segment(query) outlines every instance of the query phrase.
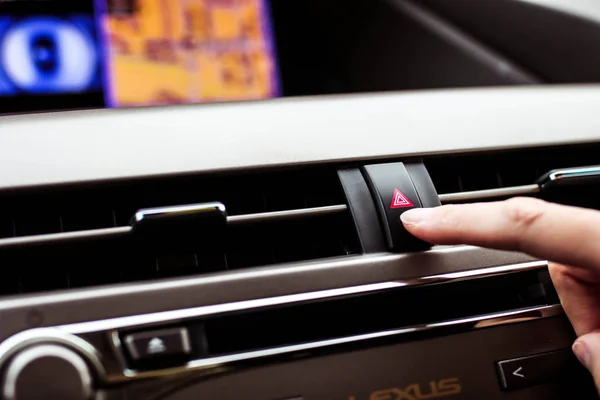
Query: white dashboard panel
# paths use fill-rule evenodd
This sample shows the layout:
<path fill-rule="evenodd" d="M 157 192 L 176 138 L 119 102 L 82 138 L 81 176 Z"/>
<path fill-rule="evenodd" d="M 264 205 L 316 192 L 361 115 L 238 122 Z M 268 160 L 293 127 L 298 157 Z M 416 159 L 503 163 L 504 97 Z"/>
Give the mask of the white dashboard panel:
<path fill-rule="evenodd" d="M 583 142 L 600 140 L 600 85 L 532 87 L 430 91 L 276 100 L 258 102 L 86 111 L 0 117 L 0 188 L 159 175 L 198 171 L 209 171 L 280 165 L 428 154 L 467 150 L 507 148 L 521 146 Z"/>

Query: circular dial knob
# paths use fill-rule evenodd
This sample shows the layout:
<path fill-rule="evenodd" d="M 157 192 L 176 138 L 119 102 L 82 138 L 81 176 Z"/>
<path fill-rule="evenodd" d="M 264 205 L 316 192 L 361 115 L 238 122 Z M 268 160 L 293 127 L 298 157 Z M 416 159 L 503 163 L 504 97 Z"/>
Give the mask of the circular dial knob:
<path fill-rule="evenodd" d="M 2 400 L 23 400 L 52 399 L 77 400 L 90 399 L 93 393 L 92 378 L 87 364 L 79 354 L 65 347 L 54 344 L 40 344 L 26 348 L 13 357 L 5 369 L 2 390 Z"/>

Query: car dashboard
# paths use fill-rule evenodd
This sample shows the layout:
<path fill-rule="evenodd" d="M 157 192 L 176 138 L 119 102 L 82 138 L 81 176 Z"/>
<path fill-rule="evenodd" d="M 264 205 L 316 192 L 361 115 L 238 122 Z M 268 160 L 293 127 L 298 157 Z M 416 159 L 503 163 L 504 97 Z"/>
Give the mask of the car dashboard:
<path fill-rule="evenodd" d="M 431 246 L 404 232 L 399 217 L 407 208 L 501 200 L 524 196 L 600 210 L 596 191 L 600 175 L 600 85 L 600 61 L 591 50 L 600 39 L 600 7 L 588 2 L 425 0 L 285 2 L 269 1 L 273 38 L 263 57 L 278 61 L 277 73 L 269 69 L 271 87 L 224 99 L 191 97 L 184 101 L 147 99 L 117 78 L 135 79 L 122 57 L 111 71 L 118 84 L 108 87 L 95 74 L 86 93 L 65 94 L 48 82 L 4 94 L 0 77 L 0 203 L 0 399 L 164 399 L 275 400 L 594 399 L 598 396 L 591 378 L 570 352 L 575 336 L 550 279 L 546 262 L 524 254 L 469 246 Z"/>

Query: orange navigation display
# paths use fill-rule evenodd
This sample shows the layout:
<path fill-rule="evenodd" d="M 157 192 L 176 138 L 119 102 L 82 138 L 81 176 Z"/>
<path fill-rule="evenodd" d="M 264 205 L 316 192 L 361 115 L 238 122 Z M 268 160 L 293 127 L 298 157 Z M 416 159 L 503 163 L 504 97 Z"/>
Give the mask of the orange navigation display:
<path fill-rule="evenodd" d="M 270 98 L 279 95 L 274 46 L 271 32 L 267 5 L 264 0 L 108 0 L 105 16 L 101 22 L 105 39 L 107 79 L 106 98 L 108 106 L 115 107 L 241 100 Z"/>

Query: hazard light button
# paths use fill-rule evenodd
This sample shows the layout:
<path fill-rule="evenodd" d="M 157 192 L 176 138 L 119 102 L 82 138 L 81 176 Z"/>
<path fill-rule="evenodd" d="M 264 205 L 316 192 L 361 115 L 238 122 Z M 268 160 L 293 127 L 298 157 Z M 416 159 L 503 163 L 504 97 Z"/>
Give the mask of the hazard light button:
<path fill-rule="evenodd" d="M 412 208 L 431 207 L 440 206 L 439 198 L 428 173 L 423 163 L 399 163 L 376 164 L 364 166 L 362 170 L 371 192 L 379 214 L 385 236 L 390 250 L 400 252 L 422 250 L 432 246 L 416 238 L 406 231 L 400 220 L 400 214 Z"/>

